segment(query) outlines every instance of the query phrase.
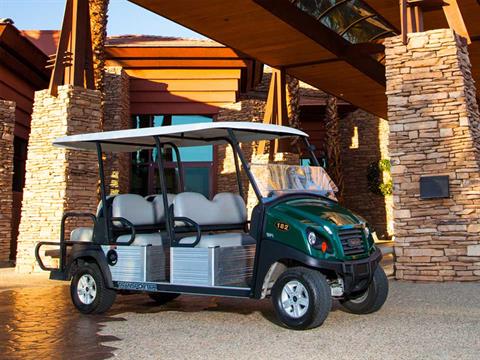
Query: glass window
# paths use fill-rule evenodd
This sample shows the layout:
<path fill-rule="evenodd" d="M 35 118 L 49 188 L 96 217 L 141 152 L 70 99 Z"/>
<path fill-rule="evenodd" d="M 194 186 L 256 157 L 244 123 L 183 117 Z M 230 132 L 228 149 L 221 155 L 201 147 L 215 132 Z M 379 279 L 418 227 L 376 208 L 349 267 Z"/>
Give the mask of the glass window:
<path fill-rule="evenodd" d="M 179 148 L 180 152 L 180 156 L 183 162 L 213 162 L 213 145 L 207 145 L 203 146 L 187 147 Z M 185 115 L 172 115 L 172 125 L 178 125 L 198 123 L 211 122 L 214 120 L 210 117 L 205 116 Z M 176 161 L 176 157 L 173 153 L 173 161 Z"/>
<path fill-rule="evenodd" d="M 197 192 L 202 194 L 208 198 L 210 197 L 210 191 L 211 181 L 210 176 L 211 168 L 212 167 L 208 166 L 203 167 L 185 167 L 185 191 L 193 192 Z"/>
<path fill-rule="evenodd" d="M 340 0 L 291 0 L 298 8 L 313 17 L 332 30 L 336 32 L 348 41 L 352 43 L 361 43 L 371 41 L 371 39 L 381 36 L 391 36 L 393 31 L 389 25 L 362 0 L 352 0 L 348 1 Z M 385 33 L 391 30 L 392 33 Z M 359 23 L 355 24 L 356 20 Z"/>

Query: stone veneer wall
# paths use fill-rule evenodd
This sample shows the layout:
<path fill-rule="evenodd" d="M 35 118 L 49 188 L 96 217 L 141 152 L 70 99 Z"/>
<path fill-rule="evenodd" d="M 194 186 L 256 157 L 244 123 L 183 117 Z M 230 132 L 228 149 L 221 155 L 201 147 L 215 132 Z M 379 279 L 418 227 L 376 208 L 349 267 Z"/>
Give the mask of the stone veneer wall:
<path fill-rule="evenodd" d="M 98 91 L 66 85 L 59 87 L 57 98 L 50 96 L 46 90 L 36 92 L 31 124 L 31 130 L 26 167 L 26 177 L 22 209 L 22 216 L 19 230 L 17 260 L 17 271 L 22 272 L 30 272 L 37 268 L 34 257 L 34 245 L 40 241 L 58 241 L 60 234 L 60 223 L 64 211 L 79 211 L 94 212 L 96 208 L 96 191 L 98 175 L 96 152 L 72 151 L 52 146 L 53 140 L 62 136 L 80 133 L 99 131 L 101 118 L 101 97 Z M 89 224 L 84 219 L 68 223 L 67 232 L 74 226 Z"/>
<path fill-rule="evenodd" d="M 466 281 L 480 280 L 480 116 L 466 43 L 451 30 L 434 30 L 429 32 L 409 34 L 408 45 L 404 46 L 399 36 L 385 40 L 388 114 L 390 129 L 390 155 L 393 163 L 392 172 L 394 184 L 395 251 L 397 256 L 396 275 L 397 279 L 414 280 L 441 281 L 453 280 Z M 419 196 L 419 179 L 425 175 L 450 175 L 450 195 L 449 199 L 421 200 Z"/>
<path fill-rule="evenodd" d="M 10 251 L 12 231 L 12 212 L 13 200 L 12 187 L 13 165 L 14 145 L 13 147 L 15 119 L 15 102 L 10 101 L 0 100 L 0 190 L 0 265 L 9 263 L 10 257 Z"/>
<path fill-rule="evenodd" d="M 377 164 L 382 159 L 389 159 L 388 150 L 388 138 L 389 134 L 388 121 L 361 110 L 356 110 L 340 120 L 340 131 L 342 166 L 342 171 L 344 179 L 343 200 L 344 205 L 364 217 L 370 224 L 374 224 L 375 231 L 380 238 L 386 238 L 393 234 L 392 214 L 392 196 L 384 196 L 370 191 L 367 176 L 369 164 Z"/>
<path fill-rule="evenodd" d="M 107 67 L 105 72 L 104 103 L 104 116 L 103 131 L 109 131 L 127 129 L 131 129 L 129 86 L 129 77 L 122 67 Z M 122 193 L 128 193 L 130 189 L 131 157 L 131 153 L 108 153 L 106 156 L 105 169 L 107 188 L 107 193 L 113 194 Z"/>

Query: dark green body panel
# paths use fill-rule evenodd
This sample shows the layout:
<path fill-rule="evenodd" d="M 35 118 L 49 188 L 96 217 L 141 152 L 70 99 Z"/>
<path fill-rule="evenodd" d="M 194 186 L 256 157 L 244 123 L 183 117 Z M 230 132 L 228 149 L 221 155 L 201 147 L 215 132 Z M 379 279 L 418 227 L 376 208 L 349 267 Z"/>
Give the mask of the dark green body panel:
<path fill-rule="evenodd" d="M 365 221 L 334 201 L 324 198 L 305 197 L 286 200 L 268 208 L 265 217 L 265 238 L 282 243 L 303 252 L 308 255 L 323 260 L 349 261 L 368 257 L 374 250 L 373 240 L 370 235 L 362 235 L 364 246 L 367 251 L 363 254 L 352 256 L 345 256 L 338 231 L 358 227 L 365 228 Z M 329 243 L 331 250 L 325 253 L 309 244 L 306 233 L 310 230 Z M 289 230 L 279 229 L 278 224 L 286 224 Z"/>

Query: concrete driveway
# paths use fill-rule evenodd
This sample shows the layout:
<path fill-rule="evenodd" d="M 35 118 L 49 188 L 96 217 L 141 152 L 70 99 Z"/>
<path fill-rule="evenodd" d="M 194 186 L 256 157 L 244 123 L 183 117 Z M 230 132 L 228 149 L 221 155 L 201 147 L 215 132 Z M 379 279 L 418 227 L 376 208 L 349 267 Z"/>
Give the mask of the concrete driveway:
<path fill-rule="evenodd" d="M 366 316 L 357 316 L 345 313 L 336 305 L 322 327 L 308 331 L 290 331 L 276 324 L 270 301 L 262 301 L 183 296 L 166 306 L 157 306 L 145 295 L 119 296 L 112 310 L 105 316 L 83 316 L 76 312 L 70 303 L 68 287 L 44 280 L 35 287 L 10 288 L 0 285 L 0 359 L 102 359 L 114 356 L 119 359 L 368 359 L 478 359 L 480 352 L 480 284 L 422 284 L 391 282 L 391 292 L 385 307 L 377 313 Z"/>

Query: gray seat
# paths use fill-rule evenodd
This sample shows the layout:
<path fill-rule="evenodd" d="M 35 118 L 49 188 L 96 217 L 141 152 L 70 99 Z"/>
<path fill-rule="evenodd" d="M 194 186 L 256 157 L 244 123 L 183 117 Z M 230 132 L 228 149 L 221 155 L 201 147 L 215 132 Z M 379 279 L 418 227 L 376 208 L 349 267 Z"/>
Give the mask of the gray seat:
<path fill-rule="evenodd" d="M 153 204 L 154 213 L 155 221 L 158 223 L 164 223 L 165 221 L 165 213 L 166 213 L 163 201 L 163 197 L 161 193 L 157 195 L 150 195 L 146 197 L 145 198 Z M 168 205 L 169 206 L 173 204 L 176 195 L 168 193 L 167 195 Z"/>
<path fill-rule="evenodd" d="M 112 204 L 112 217 L 120 217 L 124 218 L 130 222 L 135 226 L 151 225 L 155 225 L 157 216 L 154 208 L 160 209 L 160 204 L 156 204 L 148 201 L 139 195 L 133 194 L 121 194 L 114 197 Z M 156 231 L 151 233 L 137 233 L 134 241 L 131 245 L 155 245 L 159 246 L 163 245 L 163 241 L 161 233 Z M 70 237 L 71 241 L 93 241 L 93 227 L 80 227 L 73 230 Z M 116 242 L 128 242 L 131 237 L 130 233 L 118 237 Z M 126 225 L 118 221 L 113 221 L 116 227 L 128 229 Z M 96 210 L 98 215 L 100 207 Z"/>
<path fill-rule="evenodd" d="M 187 217 L 194 221 L 200 225 L 234 225 L 243 226 L 247 220 L 247 213 L 244 200 L 238 195 L 231 193 L 219 193 L 210 201 L 201 194 L 189 192 L 177 194 L 174 200 L 174 213 L 175 217 Z M 200 241 L 195 247 L 229 247 L 255 244 L 255 240 L 246 233 L 232 232 L 202 235 Z M 196 236 L 188 236 L 179 241 L 180 244 L 192 244 L 196 241 Z M 180 221 L 178 225 L 183 225 Z"/>
<path fill-rule="evenodd" d="M 93 227 L 80 227 L 73 230 L 72 229 L 70 236 L 70 240 L 73 241 L 92 242 L 93 240 Z M 102 208 L 102 202 L 101 200 L 97 206 L 96 213 L 96 214 L 97 219 L 100 215 Z M 117 195 L 111 195 L 107 196 L 107 200 L 113 198 Z"/>
<path fill-rule="evenodd" d="M 218 193 L 210 202 L 206 197 L 199 193 L 185 192 L 176 195 L 174 202 L 174 215 L 177 217 L 186 217 L 191 219 L 200 225 L 239 225 L 244 224 L 247 220 L 247 215 L 246 206 L 243 198 L 236 194 L 230 193 Z"/>
<path fill-rule="evenodd" d="M 80 228 L 76 228 L 71 232 L 70 239 L 72 241 L 76 241 L 89 242 L 93 241 L 93 227 L 78 227 Z"/>

